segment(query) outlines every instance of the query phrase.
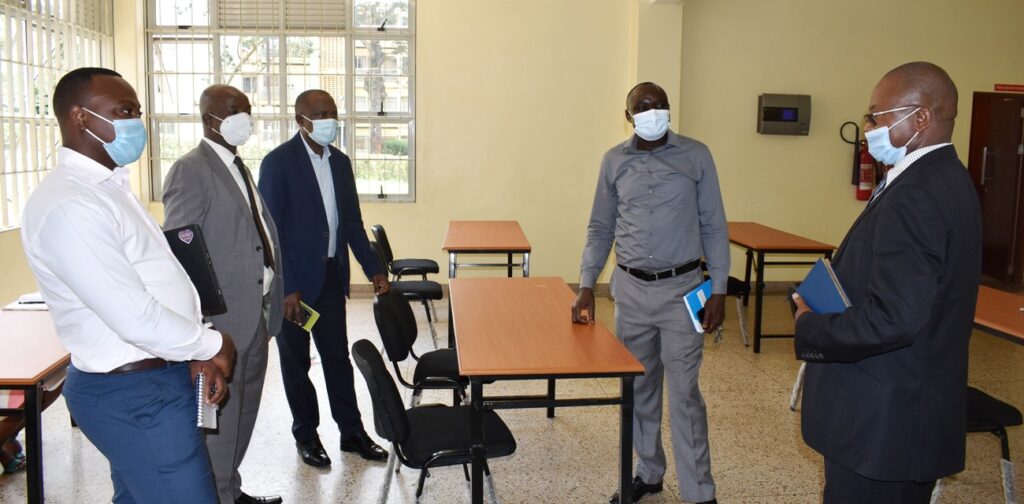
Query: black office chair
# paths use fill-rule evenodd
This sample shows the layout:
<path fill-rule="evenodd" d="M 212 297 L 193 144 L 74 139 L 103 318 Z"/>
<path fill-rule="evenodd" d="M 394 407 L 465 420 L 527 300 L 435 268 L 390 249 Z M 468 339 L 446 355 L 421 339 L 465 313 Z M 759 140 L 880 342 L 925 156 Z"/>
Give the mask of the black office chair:
<path fill-rule="evenodd" d="M 967 404 L 967 414 L 968 418 L 967 433 L 988 432 L 998 437 L 1001 444 L 1001 459 L 1000 466 L 1004 492 L 1004 499 L 1006 504 L 1016 504 L 1013 488 L 1014 478 L 1006 427 L 1019 426 L 1024 422 L 1021 411 L 1015 407 L 999 400 L 973 387 L 968 387 Z"/>
<path fill-rule="evenodd" d="M 386 233 L 384 229 L 380 224 L 371 226 L 371 231 L 376 242 L 381 246 L 384 256 L 386 266 L 393 276 L 394 280 L 400 280 L 403 275 L 420 275 L 423 280 L 427 280 L 427 274 L 437 274 L 439 271 L 439 266 L 437 262 L 430 259 L 395 259 Z"/>
<path fill-rule="evenodd" d="M 396 459 L 406 466 L 421 470 L 415 499 L 419 502 L 430 468 L 462 464 L 467 480 L 469 476 L 468 465 L 471 461 L 471 406 L 455 406 L 427 405 L 405 409 L 395 383 L 386 369 L 380 353 L 370 341 L 363 339 L 355 343 L 352 348 L 353 359 L 367 383 L 373 407 L 374 423 L 377 434 L 392 443 L 387 470 L 387 476 L 378 502 L 386 502 L 392 474 Z M 494 485 L 486 459 L 510 455 L 516 451 L 516 442 L 508 427 L 493 410 L 482 411 L 485 452 L 484 470 L 494 499 Z"/>
<path fill-rule="evenodd" d="M 434 323 L 436 311 L 432 317 L 432 306 L 427 304 L 443 298 L 443 288 L 438 282 L 426 280 L 393 280 L 391 286 L 401 291 L 408 299 L 421 302 L 425 311 L 434 349 L 438 348 L 436 329 Z M 370 244 L 383 268 L 387 268 L 384 252 L 384 247 L 377 242 L 371 240 Z"/>
<path fill-rule="evenodd" d="M 459 376 L 457 350 L 448 348 L 430 351 L 417 358 L 411 383 L 406 380 L 399 367 L 399 362 L 405 361 L 411 354 L 416 358 L 412 351 L 418 332 L 414 315 L 408 301 L 399 289 L 393 285 L 389 293 L 376 295 L 374 302 L 374 316 L 382 342 L 389 359 L 393 364 L 396 376 L 402 385 L 413 390 L 411 405 L 416 407 L 424 390 L 453 389 L 453 404 L 459 404 L 466 396 L 465 389 L 468 384 L 468 379 Z"/>

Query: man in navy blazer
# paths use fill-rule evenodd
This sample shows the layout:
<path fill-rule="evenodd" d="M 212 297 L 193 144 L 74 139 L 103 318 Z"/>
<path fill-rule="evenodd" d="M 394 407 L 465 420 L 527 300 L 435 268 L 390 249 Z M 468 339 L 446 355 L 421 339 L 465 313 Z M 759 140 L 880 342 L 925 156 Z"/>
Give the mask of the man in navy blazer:
<path fill-rule="evenodd" d="M 345 320 L 345 304 L 349 291 L 350 270 L 348 251 L 349 247 L 379 294 L 388 291 L 389 285 L 365 234 L 350 158 L 331 145 L 338 133 L 337 106 L 329 94 L 321 90 L 308 90 L 298 96 L 295 105 L 298 134 L 272 151 L 262 161 L 259 188 L 278 228 L 281 245 L 284 286 L 284 319 L 297 322 L 303 314 L 298 302 L 303 301 L 321 314 L 311 333 L 321 358 L 332 415 L 342 433 L 341 450 L 355 452 L 368 460 L 384 460 L 388 454 L 365 433 L 356 399 Z M 318 437 L 319 415 L 316 391 L 308 375 L 310 367 L 309 335 L 297 323 L 287 322 L 277 340 L 286 395 L 293 417 L 292 429 L 299 453 L 305 463 L 315 467 L 328 466 L 331 462 Z"/>
<path fill-rule="evenodd" d="M 801 419 L 804 441 L 825 457 L 824 503 L 928 503 L 936 480 L 964 469 L 968 349 L 980 276 L 981 254 L 981 214 L 976 191 L 950 140 L 957 111 L 957 90 L 946 72 L 931 63 L 908 63 L 889 71 L 875 87 L 864 126 L 871 153 L 881 162 L 893 165 L 845 238 L 834 260 L 835 272 L 852 305 L 842 313 L 820 314 L 811 312 L 797 297 L 795 349 L 798 358 L 808 361 Z"/>

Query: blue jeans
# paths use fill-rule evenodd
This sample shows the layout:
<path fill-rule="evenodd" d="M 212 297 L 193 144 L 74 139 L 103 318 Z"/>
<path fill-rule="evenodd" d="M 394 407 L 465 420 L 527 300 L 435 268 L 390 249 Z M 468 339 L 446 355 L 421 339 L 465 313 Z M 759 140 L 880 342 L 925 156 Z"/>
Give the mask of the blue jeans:
<path fill-rule="evenodd" d="M 118 375 L 92 374 L 70 367 L 63 392 L 69 411 L 81 430 L 109 461 L 114 489 L 113 502 L 117 504 L 171 504 L 175 503 L 216 504 L 217 500 L 208 455 L 196 422 L 196 398 L 187 363 L 180 363 L 162 368 Z"/>

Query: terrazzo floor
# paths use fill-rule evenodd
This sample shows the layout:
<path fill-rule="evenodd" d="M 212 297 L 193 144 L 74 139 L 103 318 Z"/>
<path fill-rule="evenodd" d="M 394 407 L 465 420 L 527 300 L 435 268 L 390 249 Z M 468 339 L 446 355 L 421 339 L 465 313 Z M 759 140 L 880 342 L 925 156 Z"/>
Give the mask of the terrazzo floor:
<path fill-rule="evenodd" d="M 713 471 L 721 503 L 759 504 L 764 503 L 820 503 L 823 460 L 800 439 L 799 414 L 788 410 L 789 393 L 800 363 L 793 358 L 791 339 L 764 340 L 761 354 L 755 354 L 740 341 L 735 306 L 729 299 L 723 342 L 705 344 L 701 386 L 708 409 Z M 542 410 L 504 410 L 499 413 L 517 437 L 518 449 L 514 456 L 490 462 L 500 503 L 603 503 L 614 489 L 617 473 L 618 410 L 612 407 L 558 409 L 555 419 L 546 419 Z M 241 469 L 244 490 L 253 495 L 280 494 L 286 503 L 374 503 L 386 476 L 384 463 L 371 463 L 339 450 L 339 434 L 333 423 L 323 422 L 319 432 L 334 465 L 320 470 L 305 466 L 296 454 L 289 427 L 291 421 L 281 383 L 276 347 L 272 345 L 268 375 L 260 414 L 251 447 Z M 65 504 L 110 502 L 112 491 L 107 462 L 78 430 L 72 428 L 62 399 L 43 414 L 44 432 L 45 489 L 48 503 Z M 1024 347 L 977 331 L 970 345 L 970 383 L 1020 408 L 1024 408 Z M 966 470 L 947 480 L 941 503 L 1002 503 L 997 438 L 987 434 L 969 434 Z M 459 466 L 433 470 L 421 502 L 449 504 L 469 503 L 469 487 Z M 348 319 L 350 342 L 366 337 L 379 346 L 370 298 L 350 300 Z M 559 397 L 617 395 L 618 381 L 607 379 L 559 381 Z M 782 294 L 766 297 L 766 332 L 790 332 L 792 322 Z M 394 478 L 387 503 L 414 503 L 418 471 L 405 468 Z M 0 503 L 25 502 L 25 477 L 0 475 Z M 665 492 L 642 499 L 645 504 L 681 502 L 670 455 Z M 542 393 L 546 384 L 539 382 L 503 382 L 487 387 L 488 393 Z M 357 371 L 356 383 L 365 427 L 375 439 L 371 407 L 365 384 Z M 1024 430 L 1018 427 L 1010 430 L 1011 452 L 1017 460 L 1024 460 Z M 322 419 L 330 419 L 322 374 L 315 363 L 311 375 L 320 393 Z M 612 328 L 613 302 L 600 298 L 597 311 L 599 321 Z M 432 349 L 422 310 L 416 310 L 421 329 L 417 349 Z M 450 392 L 427 393 L 424 402 L 450 402 Z M 1019 499 L 1024 486 L 1024 470 L 1018 465 L 1016 484 Z M 668 447 L 668 417 L 664 417 L 663 436 Z M 438 334 L 447 334 L 444 319 L 437 326 Z"/>

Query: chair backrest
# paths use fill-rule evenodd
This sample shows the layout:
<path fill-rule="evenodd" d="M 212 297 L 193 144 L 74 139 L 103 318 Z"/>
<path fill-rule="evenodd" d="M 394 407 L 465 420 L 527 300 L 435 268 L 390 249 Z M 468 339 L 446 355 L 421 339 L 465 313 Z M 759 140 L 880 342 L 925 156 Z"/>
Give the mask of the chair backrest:
<path fill-rule="evenodd" d="M 371 248 L 375 255 L 378 261 L 380 266 L 385 272 L 389 271 L 388 263 L 385 255 L 383 251 L 383 247 L 376 241 L 371 240 L 370 243 Z"/>
<path fill-rule="evenodd" d="M 356 342 L 352 348 L 353 358 L 367 384 L 372 403 L 375 429 L 378 435 L 390 441 L 400 444 L 408 438 L 409 430 L 407 414 L 397 387 L 385 366 L 380 353 L 370 341 L 363 339 Z"/>
<path fill-rule="evenodd" d="M 390 265 L 394 259 L 393 252 L 386 233 L 382 225 L 376 224 L 371 227 L 371 231 L 376 241 L 380 246 L 384 255 L 386 265 Z"/>
<path fill-rule="evenodd" d="M 418 334 L 415 316 L 409 303 L 402 292 L 392 284 L 390 291 L 385 294 L 378 294 L 374 301 L 374 317 L 385 349 L 391 361 L 396 362 L 404 361 L 408 356 Z"/>

